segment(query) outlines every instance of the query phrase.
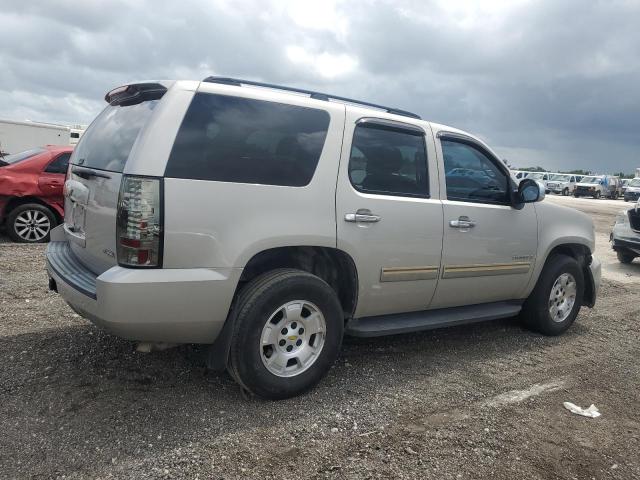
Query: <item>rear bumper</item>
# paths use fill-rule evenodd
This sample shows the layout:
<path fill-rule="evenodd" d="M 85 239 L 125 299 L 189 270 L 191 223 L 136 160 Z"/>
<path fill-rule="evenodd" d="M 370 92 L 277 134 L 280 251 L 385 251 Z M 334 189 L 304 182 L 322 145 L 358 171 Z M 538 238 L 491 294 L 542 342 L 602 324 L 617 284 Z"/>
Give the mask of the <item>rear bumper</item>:
<path fill-rule="evenodd" d="M 624 199 L 627 201 L 635 201 L 639 199 L 640 197 L 640 192 L 625 192 L 624 195 Z"/>
<path fill-rule="evenodd" d="M 73 254 L 67 242 L 51 242 L 47 249 L 47 268 L 51 284 L 75 311 L 98 326 L 118 336 L 132 340 L 177 343 L 213 343 L 224 325 L 241 271 L 240 269 L 129 269 L 116 266 L 97 276 L 81 264 Z"/>
<path fill-rule="evenodd" d="M 620 224 L 616 223 L 612 231 L 611 236 L 612 248 L 617 251 L 622 250 L 630 250 L 640 255 L 640 233 L 632 229 L 628 223 Z"/>

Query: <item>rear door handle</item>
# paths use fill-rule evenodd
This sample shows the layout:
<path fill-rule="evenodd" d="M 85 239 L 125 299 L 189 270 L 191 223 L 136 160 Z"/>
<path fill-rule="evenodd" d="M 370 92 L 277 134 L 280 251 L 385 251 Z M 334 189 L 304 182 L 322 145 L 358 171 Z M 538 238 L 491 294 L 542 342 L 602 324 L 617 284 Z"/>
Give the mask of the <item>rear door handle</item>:
<path fill-rule="evenodd" d="M 359 223 L 373 223 L 381 221 L 381 217 L 377 215 L 371 213 L 371 211 L 367 209 L 358 209 L 356 213 L 349 213 L 345 214 L 344 220 L 348 222 Z"/>
<path fill-rule="evenodd" d="M 466 216 L 461 216 L 456 220 L 451 220 L 449 223 L 450 227 L 455 228 L 465 229 L 474 227 L 476 224 L 476 222 L 472 221 Z"/>

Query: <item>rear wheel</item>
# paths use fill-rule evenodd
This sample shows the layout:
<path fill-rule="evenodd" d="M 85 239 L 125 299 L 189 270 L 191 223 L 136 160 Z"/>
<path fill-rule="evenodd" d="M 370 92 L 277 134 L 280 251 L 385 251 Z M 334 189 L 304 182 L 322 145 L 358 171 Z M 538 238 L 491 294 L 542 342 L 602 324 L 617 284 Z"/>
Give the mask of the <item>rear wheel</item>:
<path fill-rule="evenodd" d="M 32 203 L 20 205 L 12 210 L 7 217 L 7 232 L 9 236 L 13 241 L 23 243 L 40 243 L 49 241 L 51 229 L 56 226 L 56 218 L 53 212 L 45 206 L 38 204 Z"/>
<path fill-rule="evenodd" d="M 284 399 L 300 394 L 316 385 L 328 371 L 338 356 L 342 340 L 344 325 L 343 312 L 335 292 L 325 281 L 309 273 L 291 269 L 281 269 L 269 272 L 251 281 L 242 291 L 230 319 L 235 322 L 228 362 L 231 375 L 249 392 L 268 399 Z"/>
<path fill-rule="evenodd" d="M 632 262 L 636 256 L 636 255 L 627 251 L 618 251 L 616 252 L 619 262 L 624 264 L 628 264 L 632 263 Z"/>
<path fill-rule="evenodd" d="M 521 316 L 525 324 L 531 329 L 546 335 L 559 335 L 568 329 L 574 321 L 582 305 L 584 289 L 584 277 L 579 264 L 575 259 L 567 255 L 557 254 L 548 259 L 533 291 L 523 306 Z"/>
<path fill-rule="evenodd" d="M 601 193 L 602 192 L 598 191 L 594 194 L 594 198 L 597 199 L 599 199 L 601 197 Z"/>

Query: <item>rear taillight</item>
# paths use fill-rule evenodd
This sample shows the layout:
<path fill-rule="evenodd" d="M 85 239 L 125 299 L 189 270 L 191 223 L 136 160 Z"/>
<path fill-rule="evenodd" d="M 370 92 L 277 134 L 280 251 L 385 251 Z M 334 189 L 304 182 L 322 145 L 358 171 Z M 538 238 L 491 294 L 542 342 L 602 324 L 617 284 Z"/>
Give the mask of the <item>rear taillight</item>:
<path fill-rule="evenodd" d="M 162 250 L 163 238 L 162 191 L 163 187 L 161 178 L 131 176 L 125 175 L 122 180 L 118 203 L 116 236 L 117 234 L 117 260 L 120 265 L 126 267 L 162 267 Z"/>

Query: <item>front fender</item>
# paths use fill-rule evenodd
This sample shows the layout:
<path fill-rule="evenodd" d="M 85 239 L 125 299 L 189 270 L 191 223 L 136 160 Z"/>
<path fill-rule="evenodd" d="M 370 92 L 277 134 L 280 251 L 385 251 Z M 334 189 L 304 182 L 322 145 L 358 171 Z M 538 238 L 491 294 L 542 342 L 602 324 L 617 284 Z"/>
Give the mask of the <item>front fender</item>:
<path fill-rule="evenodd" d="M 577 210 L 545 202 L 541 202 L 535 205 L 538 225 L 538 246 L 534 270 L 530 280 L 523 294 L 523 298 L 527 298 L 535 286 L 542 270 L 551 253 L 559 249 L 563 249 L 573 252 L 579 257 L 584 253 L 591 255 L 595 252 L 595 231 L 593 222 L 589 216 Z"/>

